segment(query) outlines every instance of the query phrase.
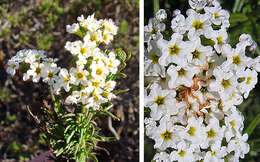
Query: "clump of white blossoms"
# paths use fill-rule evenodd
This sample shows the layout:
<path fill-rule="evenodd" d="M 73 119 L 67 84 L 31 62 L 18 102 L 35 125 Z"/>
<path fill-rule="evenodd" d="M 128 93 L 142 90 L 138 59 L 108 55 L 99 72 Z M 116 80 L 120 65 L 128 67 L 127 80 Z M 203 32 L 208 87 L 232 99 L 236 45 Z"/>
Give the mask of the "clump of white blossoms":
<path fill-rule="evenodd" d="M 155 17 L 150 19 L 148 24 L 145 28 L 145 106 L 149 113 L 145 119 L 146 131 L 146 135 L 155 141 L 154 147 L 157 151 L 154 160 L 168 162 L 173 161 L 188 162 L 202 161 L 206 162 L 213 161 L 222 161 L 237 162 L 249 152 L 249 146 L 247 142 L 248 135 L 242 133 L 244 125 L 242 113 L 235 107 L 243 102 L 243 98 L 247 98 L 250 92 L 255 86 L 257 82 L 257 76 L 260 69 L 260 57 L 252 58 L 247 56 L 248 48 L 255 45 L 249 34 L 242 34 L 239 39 L 239 43 L 233 48 L 229 43 L 227 30 L 229 26 L 229 13 L 221 8 L 220 4 L 215 0 L 190 0 L 189 3 L 192 9 L 188 9 L 186 13 L 187 17 L 181 14 L 179 10 L 174 11 L 170 27 L 165 26 L 168 18 L 165 11 L 159 10 Z"/>
<path fill-rule="evenodd" d="M 101 103 L 104 103 L 114 98 L 116 96 L 111 92 L 115 87 L 116 83 L 113 79 L 109 79 L 109 77 L 117 73 L 120 62 L 116 57 L 116 55 L 114 51 L 109 52 L 101 50 L 98 46 L 102 43 L 109 44 L 113 39 L 114 35 L 116 35 L 118 28 L 112 20 L 96 20 L 93 15 L 89 16 L 85 19 L 83 15 L 77 18 L 78 22 L 71 25 L 67 25 L 67 32 L 76 34 L 84 38 L 74 42 L 67 42 L 65 47 L 74 57 L 75 62 L 74 66 L 69 69 L 58 67 L 56 63 L 57 59 L 48 58 L 44 55 L 44 51 L 34 50 L 21 50 L 13 57 L 8 62 L 8 67 L 7 72 L 13 76 L 18 68 L 23 68 L 23 80 L 25 81 L 31 78 L 33 82 L 37 83 L 42 77 L 42 81 L 53 87 L 55 94 L 59 94 L 62 89 L 68 94 L 65 101 L 68 104 L 74 104 L 81 103 L 88 108 L 99 109 Z M 76 89 L 75 87 L 80 87 Z"/>
<path fill-rule="evenodd" d="M 51 147 L 56 156 L 61 155 L 67 159 L 73 159 L 80 162 L 84 161 L 88 158 L 92 158 L 93 160 L 97 161 L 95 150 L 98 142 L 106 142 L 113 138 L 103 137 L 96 133 L 100 130 L 94 120 L 101 115 L 105 115 L 120 120 L 108 110 L 114 105 L 110 102 L 118 93 L 125 92 L 125 90 L 115 90 L 116 82 L 116 78 L 126 75 L 120 71 L 126 67 L 126 61 L 131 57 L 119 48 L 112 50 L 106 49 L 107 45 L 112 42 L 113 38 L 117 34 L 118 28 L 111 19 L 104 19 L 97 20 L 92 14 L 85 19 L 83 15 L 77 18 L 78 22 L 71 25 L 66 26 L 67 32 L 78 35 L 81 39 L 73 42 L 66 42 L 65 48 L 73 55 L 73 59 L 69 68 L 62 68 L 57 65 L 57 59 L 48 58 L 42 50 L 21 50 L 8 61 L 8 65 L 7 72 L 13 76 L 18 71 L 22 72 L 24 81 L 31 79 L 35 83 L 42 81 L 50 86 L 50 91 L 52 98 L 52 104 L 53 109 L 47 109 L 43 107 L 39 110 L 43 110 L 42 116 L 40 116 L 44 124 L 43 132 L 46 136 Z"/>

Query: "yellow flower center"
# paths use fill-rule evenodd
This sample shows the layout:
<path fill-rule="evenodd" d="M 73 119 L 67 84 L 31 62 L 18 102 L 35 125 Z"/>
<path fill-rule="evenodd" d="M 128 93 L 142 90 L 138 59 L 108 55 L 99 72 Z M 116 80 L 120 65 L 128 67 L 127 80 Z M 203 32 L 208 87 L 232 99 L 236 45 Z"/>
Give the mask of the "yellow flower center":
<path fill-rule="evenodd" d="M 196 128 L 192 126 L 191 126 L 188 132 L 190 136 L 194 136 L 196 131 Z"/>
<path fill-rule="evenodd" d="M 179 77 L 182 77 L 186 75 L 187 71 L 182 68 L 177 72 Z"/>
<path fill-rule="evenodd" d="M 36 66 L 35 72 L 38 76 L 41 72 L 41 68 L 37 67 Z"/>
<path fill-rule="evenodd" d="M 98 75 L 102 75 L 103 73 L 103 72 L 102 68 L 97 68 L 96 73 Z"/>
<path fill-rule="evenodd" d="M 213 129 L 212 127 L 210 130 L 206 132 L 208 138 L 214 138 L 216 135 L 216 133 Z"/>
<path fill-rule="evenodd" d="M 232 59 L 232 63 L 238 65 L 240 65 L 241 61 L 240 57 L 238 56 L 233 56 Z"/>
<path fill-rule="evenodd" d="M 233 120 L 229 122 L 232 127 L 234 128 L 235 126 L 235 120 Z"/>
<path fill-rule="evenodd" d="M 51 72 L 48 73 L 48 78 L 53 78 L 54 76 L 55 75 Z"/>
<path fill-rule="evenodd" d="M 204 28 L 204 24 L 200 21 L 194 21 L 192 24 L 192 25 L 195 29 L 196 30 L 203 29 Z"/>
<path fill-rule="evenodd" d="M 65 79 L 64 77 L 64 82 L 67 83 L 68 83 L 70 79 L 69 75 L 66 75 Z"/>
<path fill-rule="evenodd" d="M 247 80 L 246 84 L 249 85 L 250 84 L 252 79 L 254 79 L 252 77 L 248 77 Z"/>
<path fill-rule="evenodd" d="M 225 88 L 229 88 L 231 84 L 228 78 L 227 80 L 223 79 L 221 83 L 222 87 Z"/>
<path fill-rule="evenodd" d="M 184 157 L 186 153 L 186 152 L 182 150 L 177 154 L 181 157 Z"/>
<path fill-rule="evenodd" d="M 83 54 L 84 54 L 88 51 L 87 50 L 85 47 L 81 47 L 80 49 L 80 53 Z"/>
<path fill-rule="evenodd" d="M 176 45 L 172 45 L 174 46 L 170 46 L 169 49 L 169 54 L 172 55 L 178 55 L 180 50 L 180 48 Z"/>
<path fill-rule="evenodd" d="M 221 45 L 225 43 L 222 41 L 223 37 L 219 36 L 215 38 L 217 39 L 219 45 Z"/>
<path fill-rule="evenodd" d="M 81 80 L 79 79 L 83 79 L 84 75 L 82 72 L 77 72 L 77 73 L 76 75 L 77 79 Z"/>
<path fill-rule="evenodd" d="M 219 13 L 215 12 L 214 15 L 215 19 L 220 18 L 220 17 Z"/>

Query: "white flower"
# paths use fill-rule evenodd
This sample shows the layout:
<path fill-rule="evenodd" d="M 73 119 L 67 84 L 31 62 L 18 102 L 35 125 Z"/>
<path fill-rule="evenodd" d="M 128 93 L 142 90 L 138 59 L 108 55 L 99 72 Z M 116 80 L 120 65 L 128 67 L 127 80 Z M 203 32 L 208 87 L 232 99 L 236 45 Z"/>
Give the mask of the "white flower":
<path fill-rule="evenodd" d="M 75 68 L 73 67 L 70 69 L 71 83 L 75 85 L 79 85 L 81 83 L 83 85 L 87 85 L 87 81 L 88 83 L 87 79 L 88 71 L 80 68 Z"/>
<path fill-rule="evenodd" d="M 160 124 L 154 133 L 155 134 L 151 137 L 155 140 L 155 143 L 154 148 L 156 148 L 160 150 L 164 150 L 169 147 L 176 148 L 176 144 L 179 139 L 178 132 L 175 126 L 174 127 L 167 116 L 165 116 L 160 120 Z"/>
<path fill-rule="evenodd" d="M 12 60 L 9 60 L 7 64 L 8 66 L 7 70 L 5 71 L 8 73 L 12 76 L 15 75 L 16 71 L 19 67 L 19 62 L 14 61 L 16 60 L 10 59 Z"/>
<path fill-rule="evenodd" d="M 163 9 L 161 9 L 157 11 L 155 16 L 157 20 L 162 21 L 166 19 L 167 18 L 167 14 L 165 10 Z"/>
<path fill-rule="evenodd" d="M 215 141 L 222 140 L 222 139 L 224 135 L 224 133 L 225 127 L 220 127 L 219 124 L 219 120 L 216 119 L 216 118 L 212 118 L 209 120 L 209 124 L 205 127 L 206 136 L 206 140 L 204 140 L 201 146 L 202 148 L 206 148 L 210 145 L 212 145 Z"/>
<path fill-rule="evenodd" d="M 195 160 L 193 154 L 193 149 L 188 147 L 186 143 L 184 141 L 180 141 L 182 142 L 178 143 L 177 147 L 177 151 L 172 151 L 170 155 L 170 157 L 172 161 L 176 161 L 177 160 L 179 162 L 187 162 L 187 161 L 191 162 L 195 162 Z"/>
<path fill-rule="evenodd" d="M 188 33 L 188 38 L 191 40 L 203 34 L 205 37 L 209 37 L 209 36 L 213 29 L 212 28 L 210 22 L 210 16 L 207 14 L 200 14 L 192 10 L 188 10 L 187 12 L 188 16 L 186 19 L 187 28 L 189 32 Z"/>
<path fill-rule="evenodd" d="M 204 8 L 207 4 L 207 0 L 189 0 L 189 4 L 191 8 L 199 10 Z"/>
<path fill-rule="evenodd" d="M 43 77 L 44 77 L 43 69 L 47 68 L 44 66 L 46 66 L 45 64 L 34 62 L 36 63 L 32 63 L 30 66 L 30 69 L 28 70 L 26 74 L 25 73 L 23 79 L 25 80 L 29 79 L 30 76 L 32 76 L 32 78 L 33 82 L 37 82 L 35 83 L 39 82 L 40 78 Z"/>
<path fill-rule="evenodd" d="M 90 66 L 90 67 L 92 71 L 91 70 L 91 75 L 92 77 L 97 79 L 101 79 L 105 78 L 108 74 L 109 72 L 108 68 L 106 68 L 104 64 L 101 60 L 97 62 L 93 62 Z"/>
<path fill-rule="evenodd" d="M 216 30 L 212 31 L 209 37 L 209 38 L 213 40 L 215 44 L 214 43 L 214 47 L 217 52 L 217 53 L 221 53 L 222 52 L 222 48 L 224 44 L 226 44 L 228 39 L 228 35 L 225 29 L 219 29 L 221 30 Z"/>
<path fill-rule="evenodd" d="M 237 157 L 244 158 L 244 155 L 248 153 L 250 148 L 249 146 L 250 145 L 246 143 L 247 139 L 248 139 L 248 135 L 246 134 L 245 133 L 242 137 L 242 135 L 238 134 L 234 139 L 231 139 L 229 143 L 228 142 L 228 146 L 227 149 L 229 153 L 234 151 L 235 155 L 233 156 Z"/>
<path fill-rule="evenodd" d="M 223 25 L 220 27 L 225 28 L 229 27 L 229 25 L 230 25 L 228 20 L 229 18 L 229 13 L 225 10 L 221 9 L 221 7 L 219 6 L 217 7 L 206 7 L 204 8 L 205 12 L 210 14 L 211 16 L 211 20 L 213 24 L 218 25 Z"/>
<path fill-rule="evenodd" d="M 174 98 L 175 97 L 175 93 L 174 91 L 166 90 L 162 90 L 160 86 L 157 84 L 155 84 L 151 86 L 151 91 L 149 95 L 145 98 L 145 106 L 150 108 L 151 110 L 151 114 L 150 114 L 155 120 L 159 120 L 163 114 L 173 115 L 177 114 L 178 110 L 175 106 L 175 102 L 176 102 Z"/>
<path fill-rule="evenodd" d="M 237 85 L 237 81 L 235 76 L 234 78 L 234 74 L 230 72 L 226 72 L 224 71 L 218 67 L 214 69 L 213 74 L 215 76 L 216 80 L 211 82 L 209 85 L 209 90 L 212 91 L 219 92 L 220 95 L 223 100 L 228 99 L 235 91 Z"/>
<path fill-rule="evenodd" d="M 116 60 L 116 54 L 114 52 L 110 52 L 108 55 L 109 57 L 107 61 L 108 66 L 109 70 L 112 74 L 116 74 L 116 73 L 118 69 L 119 64 L 120 66 L 120 62 L 117 58 Z"/>
<path fill-rule="evenodd" d="M 68 69 L 62 68 L 60 71 L 58 77 L 59 75 L 59 78 L 55 84 L 54 85 L 54 91 L 58 92 L 59 91 L 62 86 L 67 93 L 69 91 L 71 87 L 70 86 L 70 75 L 67 70 Z"/>
<path fill-rule="evenodd" d="M 191 141 L 192 144 L 200 145 L 205 139 L 206 138 L 206 134 L 205 127 L 203 123 L 203 119 L 201 118 L 196 119 L 195 117 L 192 117 L 188 119 L 188 125 L 186 127 L 184 132 L 181 132 L 182 138 L 187 139 L 185 140 Z"/>
<path fill-rule="evenodd" d="M 181 14 L 177 14 L 179 15 L 176 15 L 176 17 L 172 19 L 171 23 L 171 27 L 173 31 L 178 33 L 180 34 L 184 34 L 186 32 L 187 28 L 185 17 Z"/>
<path fill-rule="evenodd" d="M 56 74 L 58 73 L 59 69 L 57 66 L 57 64 L 53 63 L 45 63 L 44 66 L 42 74 L 43 78 L 43 82 L 47 82 L 49 85 L 53 85 L 55 80 L 57 80 L 57 76 Z"/>
<path fill-rule="evenodd" d="M 258 75 L 256 71 L 254 70 L 247 69 L 245 70 L 237 71 L 236 74 L 238 78 L 238 88 L 243 95 L 244 93 L 244 97 L 247 98 L 249 94 L 249 93 L 255 86 L 257 82 L 257 77 Z"/>
<path fill-rule="evenodd" d="M 162 37 L 162 34 L 159 32 L 165 30 L 165 24 L 158 22 L 159 21 L 155 18 L 151 18 L 150 20 L 149 18 L 149 22 L 148 25 L 144 27 L 144 42 L 148 42 L 153 39 L 157 40 L 158 39 Z"/>
<path fill-rule="evenodd" d="M 71 25 L 66 25 L 66 31 L 69 33 L 75 33 L 79 31 L 79 24 L 77 23 L 75 23 Z"/>
<path fill-rule="evenodd" d="M 240 70 L 244 69 L 247 65 L 248 59 L 245 55 L 245 49 L 241 47 L 236 47 L 238 48 L 234 49 L 229 45 L 226 44 L 222 49 L 223 55 L 225 55 L 227 58 L 227 60 L 220 66 L 224 67 L 221 69 L 230 70 L 228 69 Z"/>
<path fill-rule="evenodd" d="M 174 63 L 178 65 L 187 65 L 187 61 L 186 56 L 185 58 L 187 52 L 191 51 L 191 44 L 190 44 L 186 42 L 182 41 L 183 36 L 177 33 L 174 33 L 170 41 L 166 41 L 162 39 L 161 39 L 157 41 L 158 45 L 162 52 L 162 56 L 160 57 L 158 61 L 160 65 L 165 66 L 166 66 L 170 63 Z"/>
<path fill-rule="evenodd" d="M 191 52 L 187 54 L 187 59 L 189 63 L 203 67 L 204 66 L 208 63 L 210 57 L 213 53 L 212 48 L 211 46 L 205 46 L 201 45 L 201 42 L 199 38 L 195 41 L 195 39 L 192 43 L 192 45 Z"/>
<path fill-rule="evenodd" d="M 205 160 L 204 158 L 205 161 L 214 162 L 224 162 L 224 157 L 225 157 L 227 153 L 225 145 L 224 147 L 221 147 L 221 141 L 216 141 L 212 146 L 211 144 L 210 151 L 207 152 L 205 156 Z"/>
<path fill-rule="evenodd" d="M 193 79 L 192 81 L 193 76 L 199 72 L 199 68 L 194 68 L 190 66 L 185 66 L 183 67 L 179 66 L 175 66 L 171 65 L 168 69 L 167 72 L 170 77 L 170 79 L 168 83 L 169 88 L 176 88 L 181 85 L 188 86 L 186 87 L 191 87 L 193 84 Z"/>
<path fill-rule="evenodd" d="M 161 153 L 156 153 L 153 159 L 155 162 L 171 162 L 170 157 L 169 159 L 169 154 L 165 152 L 159 152 Z"/>
<path fill-rule="evenodd" d="M 145 70 L 146 76 L 156 76 L 158 75 L 164 77 L 165 75 L 165 67 L 160 65 L 159 63 L 159 59 L 162 54 L 160 49 L 157 46 L 156 42 L 154 41 L 150 41 L 150 47 L 148 51 L 146 49 L 145 52 L 145 57 L 146 55 L 147 59 L 145 59 Z"/>

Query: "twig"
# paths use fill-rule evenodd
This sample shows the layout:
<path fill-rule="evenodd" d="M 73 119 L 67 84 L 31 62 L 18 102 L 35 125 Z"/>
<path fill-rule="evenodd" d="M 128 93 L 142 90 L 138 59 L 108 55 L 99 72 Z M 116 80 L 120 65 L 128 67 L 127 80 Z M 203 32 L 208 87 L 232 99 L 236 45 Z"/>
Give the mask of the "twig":
<path fill-rule="evenodd" d="M 28 105 L 26 106 L 27 110 L 32 117 L 33 117 L 37 124 L 40 124 L 40 120 L 37 118 L 38 117 L 34 115 L 31 111 Z"/>
<path fill-rule="evenodd" d="M 116 132 L 112 125 L 112 118 L 110 117 L 108 117 L 108 126 L 109 130 L 113 133 L 117 140 L 121 139 L 120 138 Z"/>

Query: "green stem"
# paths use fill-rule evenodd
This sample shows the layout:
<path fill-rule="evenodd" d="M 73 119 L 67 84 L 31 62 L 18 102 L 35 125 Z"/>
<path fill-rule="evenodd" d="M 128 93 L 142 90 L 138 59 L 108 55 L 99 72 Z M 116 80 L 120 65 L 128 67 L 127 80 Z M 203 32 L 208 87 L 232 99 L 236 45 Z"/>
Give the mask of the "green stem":
<path fill-rule="evenodd" d="M 234 13 L 236 13 L 238 7 L 240 2 L 240 0 L 236 0 L 232 11 Z"/>
<path fill-rule="evenodd" d="M 243 4 L 244 4 L 244 0 L 241 0 L 239 6 L 238 5 L 238 10 L 237 10 L 240 14 Z"/>
<path fill-rule="evenodd" d="M 257 115 L 247 128 L 245 131 L 245 133 L 247 133 L 249 137 L 251 135 L 254 130 L 258 125 L 259 123 L 260 125 L 260 113 L 257 114 Z"/>
<path fill-rule="evenodd" d="M 153 4 L 154 16 L 156 13 L 159 9 L 159 0 L 153 0 Z"/>

